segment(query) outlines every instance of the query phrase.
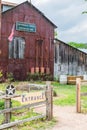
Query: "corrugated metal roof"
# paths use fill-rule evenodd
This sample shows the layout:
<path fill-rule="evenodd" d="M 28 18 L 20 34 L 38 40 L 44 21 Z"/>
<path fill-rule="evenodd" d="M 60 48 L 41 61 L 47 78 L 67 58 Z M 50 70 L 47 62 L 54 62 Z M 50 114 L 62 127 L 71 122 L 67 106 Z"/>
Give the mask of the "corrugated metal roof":
<path fill-rule="evenodd" d="M 70 45 L 69 44 L 62 41 L 56 38 L 53 40 L 58 41 L 62 43 L 67 45 L 68 46 L 72 47 L 72 48 L 77 50 L 87 55 L 87 49 L 84 49 L 76 48 Z"/>
<path fill-rule="evenodd" d="M 87 55 L 87 49 L 84 49 L 78 48 L 79 50 L 86 53 Z"/>

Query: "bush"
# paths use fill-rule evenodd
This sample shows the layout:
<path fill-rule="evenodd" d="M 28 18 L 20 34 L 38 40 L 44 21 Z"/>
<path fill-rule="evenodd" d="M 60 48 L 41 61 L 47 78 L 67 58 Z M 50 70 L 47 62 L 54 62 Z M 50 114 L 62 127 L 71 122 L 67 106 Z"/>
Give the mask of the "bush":
<path fill-rule="evenodd" d="M 27 79 L 28 81 L 32 80 L 36 81 L 39 80 L 44 81 L 53 80 L 53 79 L 52 75 L 43 73 L 33 73 L 35 74 L 28 73 L 27 75 Z"/>
<path fill-rule="evenodd" d="M 9 72 L 11 73 L 7 73 L 7 81 L 10 82 L 14 81 L 14 77 L 13 73 Z"/>
<path fill-rule="evenodd" d="M 58 96 L 56 91 L 54 89 L 53 91 L 53 96 L 56 97 Z"/>
<path fill-rule="evenodd" d="M 28 81 L 33 80 L 39 80 L 39 73 L 33 73 L 35 74 L 28 73 L 27 75 L 27 79 Z"/>
<path fill-rule="evenodd" d="M 0 101 L 0 110 L 4 109 L 4 101 Z"/>
<path fill-rule="evenodd" d="M 5 81 L 4 76 L 2 70 L 0 70 L 0 83 L 4 82 Z"/>

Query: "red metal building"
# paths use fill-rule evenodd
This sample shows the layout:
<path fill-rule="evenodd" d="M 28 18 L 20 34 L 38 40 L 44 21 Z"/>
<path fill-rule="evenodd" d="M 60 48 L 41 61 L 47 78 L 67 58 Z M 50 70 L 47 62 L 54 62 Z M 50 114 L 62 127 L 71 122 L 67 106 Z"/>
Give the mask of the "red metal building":
<path fill-rule="evenodd" d="M 1 32 L 0 51 L 0 69 L 3 70 L 5 76 L 7 72 L 12 72 L 14 75 L 16 79 L 18 79 L 22 80 L 26 78 L 26 74 L 29 72 L 33 73 L 34 72 L 43 72 L 48 73 L 50 72 L 53 76 L 54 66 L 54 30 L 56 27 L 56 25 L 49 20 L 43 13 L 30 3 L 27 1 L 23 3 L 10 9 L 9 10 L 2 13 L 2 28 Z"/>

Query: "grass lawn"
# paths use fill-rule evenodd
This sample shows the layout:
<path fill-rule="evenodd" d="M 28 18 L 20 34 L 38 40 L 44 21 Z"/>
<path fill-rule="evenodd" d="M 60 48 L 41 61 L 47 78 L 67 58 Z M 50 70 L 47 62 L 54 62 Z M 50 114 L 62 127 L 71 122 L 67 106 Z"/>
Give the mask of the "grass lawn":
<path fill-rule="evenodd" d="M 54 90 L 57 94 L 57 98 L 54 98 L 54 104 L 57 105 L 65 106 L 66 105 L 75 105 L 76 99 L 76 90 L 75 85 L 61 85 L 57 83 L 55 83 L 57 84 L 53 83 L 54 87 L 53 88 Z"/>
<path fill-rule="evenodd" d="M 76 85 L 60 85 L 60 84 L 56 82 L 57 83 L 53 82 L 53 86 L 55 86 L 53 88 L 56 93 L 57 93 L 57 97 L 54 98 L 54 102 L 52 102 L 56 105 L 65 106 L 67 105 L 72 106 L 74 105 L 75 107 L 76 103 Z M 81 108 L 82 112 L 87 112 L 87 96 L 81 96 Z M 87 93 L 87 86 L 85 85 L 86 86 L 81 86 L 81 93 Z"/>

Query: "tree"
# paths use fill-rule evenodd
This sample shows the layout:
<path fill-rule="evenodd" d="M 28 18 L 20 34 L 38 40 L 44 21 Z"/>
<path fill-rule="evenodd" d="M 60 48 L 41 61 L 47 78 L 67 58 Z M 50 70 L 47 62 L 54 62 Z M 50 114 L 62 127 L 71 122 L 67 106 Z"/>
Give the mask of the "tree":
<path fill-rule="evenodd" d="M 54 37 L 57 38 L 58 38 L 58 34 L 57 29 L 54 33 Z"/>
<path fill-rule="evenodd" d="M 83 11 L 82 14 L 83 14 L 87 13 L 87 11 Z M 87 0 L 84 0 L 86 1 L 87 1 Z"/>
<path fill-rule="evenodd" d="M 74 48 L 78 48 L 85 49 L 83 48 L 87 49 L 87 44 L 85 43 L 80 43 L 72 42 L 67 43 L 71 46 L 76 47 Z"/>

